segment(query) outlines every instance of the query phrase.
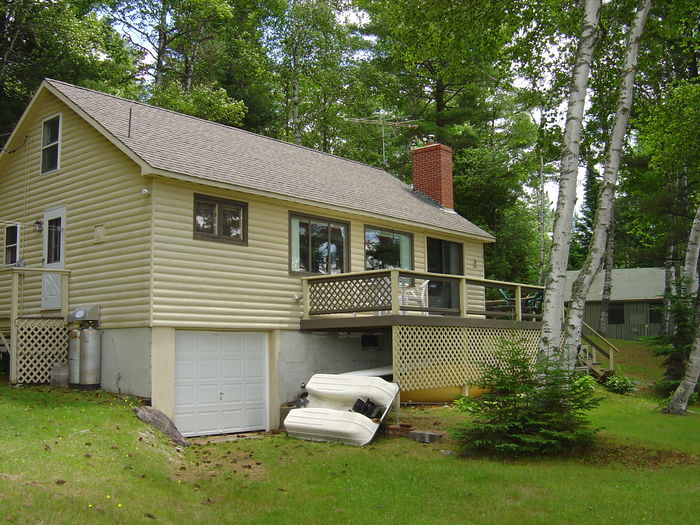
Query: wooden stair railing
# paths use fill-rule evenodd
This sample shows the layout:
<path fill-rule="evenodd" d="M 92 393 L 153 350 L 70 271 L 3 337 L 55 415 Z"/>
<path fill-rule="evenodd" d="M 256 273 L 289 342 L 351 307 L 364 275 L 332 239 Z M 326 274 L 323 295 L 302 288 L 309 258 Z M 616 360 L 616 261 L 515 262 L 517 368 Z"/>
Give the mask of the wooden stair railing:
<path fill-rule="evenodd" d="M 614 374 L 615 366 L 615 354 L 620 351 L 617 347 L 591 327 L 591 326 L 584 322 L 582 329 L 581 337 L 593 350 L 593 355 L 589 356 L 587 351 L 586 354 L 585 363 L 591 374 L 597 379 L 601 379 Z M 602 367 L 600 363 L 596 362 L 595 355 L 596 352 L 608 359 L 608 368 Z"/>

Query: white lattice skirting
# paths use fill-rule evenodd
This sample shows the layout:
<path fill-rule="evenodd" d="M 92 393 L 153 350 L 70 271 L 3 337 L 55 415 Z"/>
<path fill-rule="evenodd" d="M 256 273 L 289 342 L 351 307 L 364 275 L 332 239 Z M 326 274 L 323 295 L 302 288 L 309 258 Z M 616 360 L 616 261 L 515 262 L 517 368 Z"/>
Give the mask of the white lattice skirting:
<path fill-rule="evenodd" d="M 17 375 L 15 380 L 19 383 L 46 383 L 50 382 L 51 369 L 55 364 L 67 361 L 68 347 L 67 328 L 63 319 L 32 318 L 17 319 L 16 330 L 17 343 L 16 362 Z"/>
<path fill-rule="evenodd" d="M 460 386 L 476 382 L 480 376 L 481 366 L 485 363 L 497 363 L 493 353 L 504 338 L 521 340 L 525 351 L 534 358 L 537 354 L 540 335 L 540 329 L 525 330 L 519 329 L 466 327 L 428 326 L 394 326 L 394 351 L 393 355 L 394 379 L 404 391 Z"/>

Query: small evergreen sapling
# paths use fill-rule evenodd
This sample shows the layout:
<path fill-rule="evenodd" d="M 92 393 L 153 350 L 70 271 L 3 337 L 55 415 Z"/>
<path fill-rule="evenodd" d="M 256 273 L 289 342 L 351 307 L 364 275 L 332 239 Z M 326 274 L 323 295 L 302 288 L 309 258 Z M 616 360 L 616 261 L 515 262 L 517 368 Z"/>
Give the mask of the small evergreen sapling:
<path fill-rule="evenodd" d="M 591 428 L 586 413 L 597 405 L 601 400 L 594 395 L 595 382 L 591 377 L 570 371 L 561 365 L 557 358 L 535 360 L 525 349 L 523 340 L 501 340 L 495 354 L 497 364 L 486 364 L 483 368 L 483 374 L 478 386 L 488 392 L 477 398 L 460 398 L 457 402 L 457 408 L 472 415 L 471 419 L 451 430 L 465 452 L 474 452 L 511 456 L 532 455 L 564 452 L 575 446 L 590 444 L 597 429 Z"/>

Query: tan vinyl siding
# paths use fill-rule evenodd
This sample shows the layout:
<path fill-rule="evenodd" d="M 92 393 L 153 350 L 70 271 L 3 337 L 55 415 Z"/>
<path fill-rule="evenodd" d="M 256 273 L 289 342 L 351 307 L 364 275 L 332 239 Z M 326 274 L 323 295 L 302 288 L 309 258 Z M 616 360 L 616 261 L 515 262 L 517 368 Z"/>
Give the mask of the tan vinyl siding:
<path fill-rule="evenodd" d="M 198 327 L 237 329 L 299 329 L 301 305 L 294 298 L 302 293 L 300 278 L 289 273 L 289 215 L 295 213 L 323 217 L 348 223 L 350 234 L 350 271 L 364 271 L 364 229 L 366 224 L 409 232 L 414 235 L 415 270 L 424 271 L 426 267 L 426 235 L 437 236 L 436 232 L 408 228 L 404 225 L 366 219 L 357 215 L 335 212 L 283 201 L 158 179 L 152 184 L 155 210 L 153 284 L 154 288 L 153 321 L 155 326 Z M 246 202 L 248 206 L 248 245 L 238 245 L 193 238 L 193 197 L 195 193 Z M 464 242 L 470 260 L 479 259 L 469 274 L 482 272 L 481 243 L 444 235 L 440 237 Z"/>
<path fill-rule="evenodd" d="M 20 256 L 28 267 L 38 268 L 42 267 L 42 234 L 32 231 L 33 222 L 43 216 L 44 210 L 57 206 L 66 206 L 65 237 L 65 268 L 70 270 L 70 307 L 91 303 L 102 305 L 102 327 L 148 326 L 149 322 L 150 199 L 139 191 L 150 181 L 144 180 L 137 165 L 120 152 L 96 130 L 50 94 L 44 92 L 35 102 L 9 148 L 18 150 L 4 157 L 0 170 L 0 184 L 4 193 L 0 206 L 0 219 L 22 221 Z M 57 113 L 61 113 L 60 168 L 56 171 L 40 175 L 42 120 Z M 24 314 L 35 314 L 40 312 L 40 278 L 27 279 Z M 9 274 L 5 272 L 0 283 L 0 316 L 7 316 Z M 104 241 L 96 240 L 95 229 L 98 225 L 104 232 Z"/>

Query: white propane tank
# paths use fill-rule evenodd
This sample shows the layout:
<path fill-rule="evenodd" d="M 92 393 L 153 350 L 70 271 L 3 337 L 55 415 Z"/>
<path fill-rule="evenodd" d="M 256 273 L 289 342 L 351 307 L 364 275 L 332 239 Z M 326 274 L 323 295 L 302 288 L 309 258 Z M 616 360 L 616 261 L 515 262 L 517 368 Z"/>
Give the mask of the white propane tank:
<path fill-rule="evenodd" d="M 84 389 L 100 389 L 101 347 L 101 331 L 90 327 L 83 329 L 80 333 L 80 347 L 79 378 L 80 387 Z"/>
<path fill-rule="evenodd" d="M 77 387 L 80 382 L 80 370 L 79 366 L 80 360 L 80 330 L 70 330 L 68 334 L 69 339 L 68 356 L 68 382 L 70 387 Z"/>

